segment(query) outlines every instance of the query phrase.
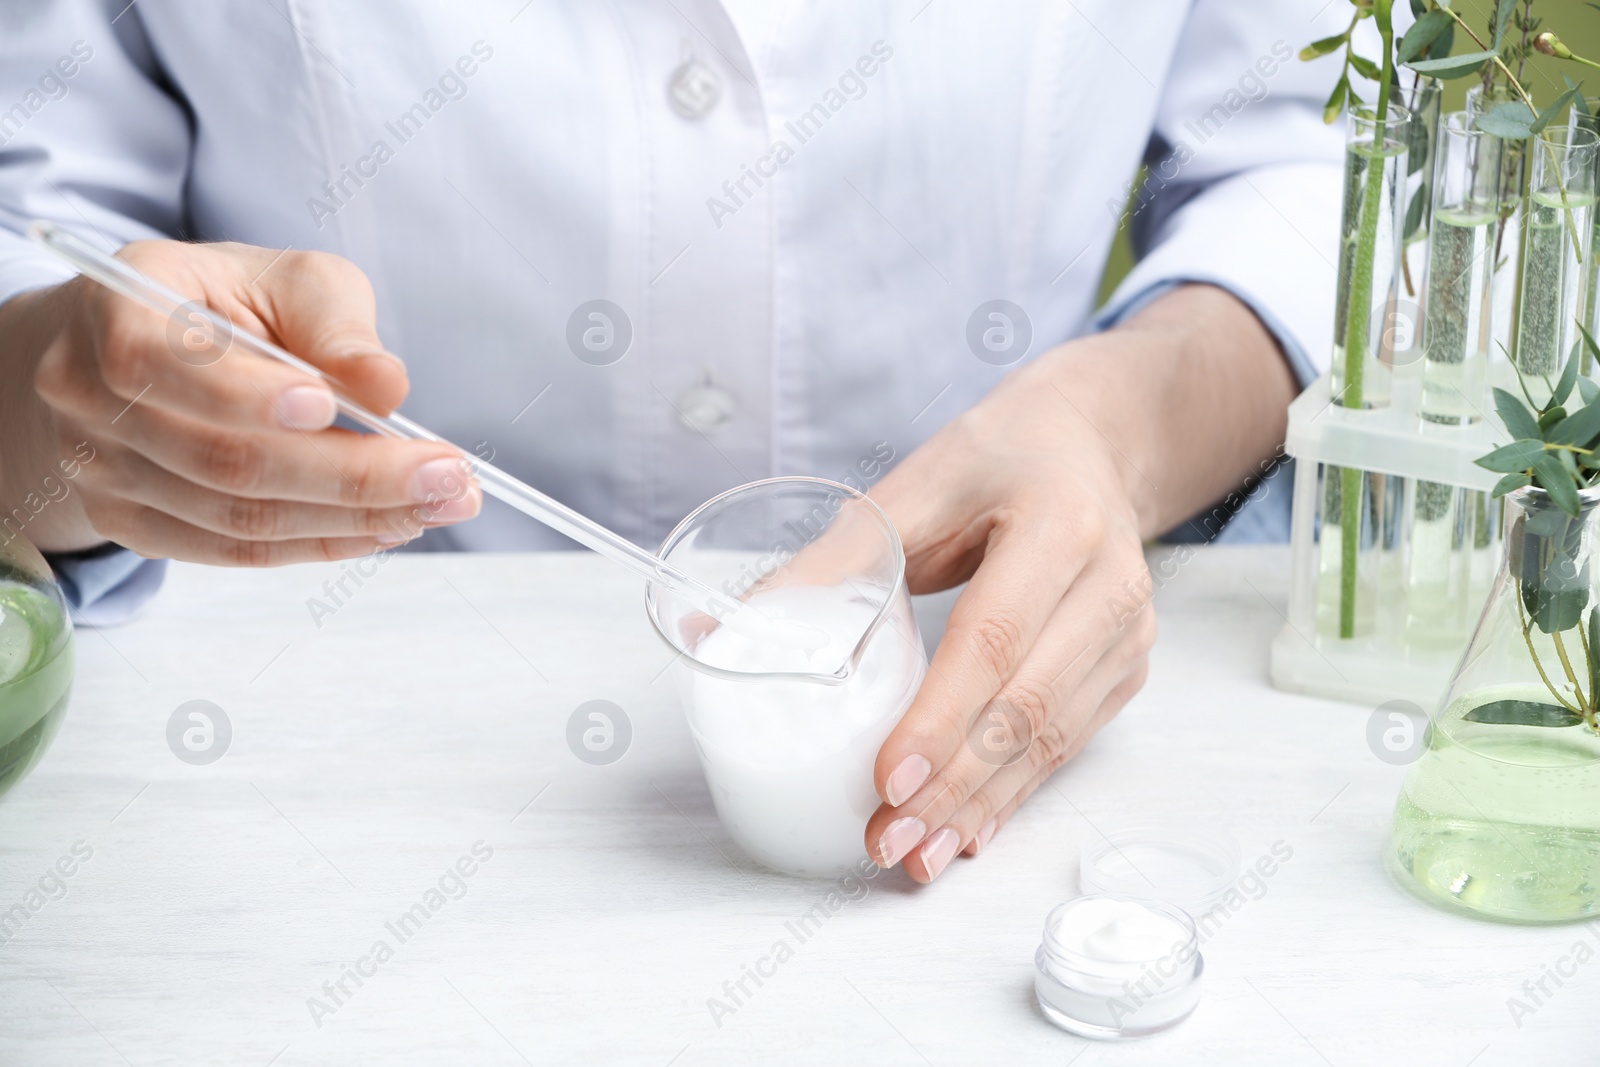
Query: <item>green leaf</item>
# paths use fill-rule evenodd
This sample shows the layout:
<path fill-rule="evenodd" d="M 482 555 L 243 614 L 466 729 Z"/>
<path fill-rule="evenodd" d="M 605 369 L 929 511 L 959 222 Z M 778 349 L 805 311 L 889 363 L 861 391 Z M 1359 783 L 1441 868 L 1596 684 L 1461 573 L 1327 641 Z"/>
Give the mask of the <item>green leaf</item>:
<path fill-rule="evenodd" d="M 1600 434 L 1600 404 L 1589 403 L 1566 418 L 1545 436 L 1550 443 L 1585 447 Z M 1586 377 L 1582 382 L 1590 382 L 1591 389 L 1596 387 Z"/>
<path fill-rule="evenodd" d="M 1325 55 L 1329 54 L 1345 45 L 1349 36 L 1348 31 L 1343 33 L 1318 40 L 1304 47 L 1298 54 L 1301 61 L 1310 61 Z"/>
<path fill-rule="evenodd" d="M 1408 128 L 1407 146 L 1408 174 L 1414 174 L 1425 170 L 1429 178 L 1418 183 L 1419 189 L 1431 193 L 1434 157 L 1433 142 L 1434 131 L 1430 130 L 1428 122 L 1419 117 L 1407 124 Z M 1391 99 L 1402 99 L 1403 88 L 1396 86 L 1391 92 Z M 1429 106 L 1425 100 L 1417 99 L 1418 108 L 1425 109 Z M 1420 98 L 1425 90 L 1419 87 L 1415 95 Z M 1428 235 L 1424 231 L 1420 236 L 1424 238 Z M 1398 79 L 1398 66 L 1394 70 Z M 1413 210 L 1416 203 L 1413 197 Z M 1408 236 L 1413 232 L 1408 229 Z"/>
<path fill-rule="evenodd" d="M 1547 500 L 1542 499 L 1530 502 L 1529 506 L 1530 514 L 1524 525 L 1526 533 L 1548 542 L 1567 538 L 1572 528 L 1574 520 L 1558 508 L 1549 505 Z M 1533 577 L 1538 577 L 1541 565 L 1534 565 L 1529 568 Z M 1529 543 L 1537 550 L 1541 547 L 1538 540 Z M 1539 553 L 1535 551 L 1534 556 L 1537 557 Z"/>
<path fill-rule="evenodd" d="M 1429 190 L 1426 184 L 1419 184 L 1408 207 L 1404 224 L 1403 235 L 1409 241 L 1413 239 L 1420 240 L 1427 235 L 1422 233 L 1425 207 Z"/>
<path fill-rule="evenodd" d="M 1588 659 L 1588 673 L 1590 700 L 1591 706 L 1596 699 L 1600 699 L 1600 688 L 1595 687 L 1600 678 L 1600 609 L 1591 609 L 1588 621 L 1589 652 Z"/>
<path fill-rule="evenodd" d="M 1473 124 L 1481 130 L 1503 139 L 1522 140 L 1532 136 L 1531 126 L 1538 119 L 1529 107 L 1521 101 L 1510 101 L 1499 104 L 1492 109 L 1477 116 Z"/>
<path fill-rule="evenodd" d="M 1518 0 L 1499 0 L 1495 15 L 1493 27 L 1493 47 L 1497 52 L 1502 44 L 1507 25 L 1517 5 Z"/>
<path fill-rule="evenodd" d="M 1502 699 L 1478 706 L 1464 716 L 1465 721 L 1489 724 L 1529 726 L 1551 728 L 1563 728 L 1579 725 L 1584 721 L 1580 715 L 1560 705 L 1534 701 L 1514 699 Z"/>
<path fill-rule="evenodd" d="M 1531 465 L 1536 482 L 1549 493 L 1552 501 L 1565 513 L 1575 519 L 1580 514 L 1580 503 L 1573 477 L 1553 453 L 1545 453 Z"/>
<path fill-rule="evenodd" d="M 1492 491 L 1491 496 L 1497 498 L 1513 491 L 1530 485 L 1532 480 L 1530 476 L 1525 473 L 1515 473 L 1506 475 L 1497 482 Z"/>
<path fill-rule="evenodd" d="M 1517 383 L 1530 411 L 1536 411 L 1537 407 L 1528 391 L 1524 375 L 1511 356 L 1504 343 L 1497 339 L 1495 343 L 1510 364 L 1515 374 Z"/>
<path fill-rule="evenodd" d="M 1583 115 L 1593 117 L 1589 110 L 1585 99 L 1580 93 L 1574 97 L 1573 108 Z M 1575 83 L 1569 75 L 1564 72 L 1562 74 L 1563 80 L 1570 90 L 1581 90 L 1581 83 Z"/>
<path fill-rule="evenodd" d="M 1595 360 L 1600 361 L 1600 344 L 1583 324 L 1577 323 L 1578 328 L 1581 334 L 1584 343 Z"/>
<path fill-rule="evenodd" d="M 1418 58 L 1433 44 L 1446 29 L 1453 26 L 1453 21 L 1449 14 L 1439 9 L 1422 14 L 1403 36 L 1397 48 L 1397 60 L 1402 63 L 1408 63 Z"/>
<path fill-rule="evenodd" d="M 1492 51 L 1481 51 L 1437 59 L 1411 61 L 1406 65 L 1414 71 L 1426 74 L 1445 80 L 1449 80 L 1469 76 L 1481 70 L 1483 66 L 1494 59 L 1497 53 Z"/>
<path fill-rule="evenodd" d="M 1503 389 L 1496 387 L 1493 391 L 1495 408 L 1514 440 L 1536 439 L 1541 436 L 1535 416 L 1519 398 Z"/>
<path fill-rule="evenodd" d="M 1382 71 L 1380 66 L 1372 61 L 1352 52 L 1349 58 L 1350 64 L 1358 73 L 1372 81 L 1380 81 L 1382 77 Z"/>
<path fill-rule="evenodd" d="M 1414 18 L 1421 18 L 1427 11 L 1427 0 L 1410 0 L 1410 7 Z"/>
<path fill-rule="evenodd" d="M 1600 385 L 1589 377 L 1580 375 L 1577 382 L 1577 390 L 1586 405 L 1593 404 L 1600 395 Z"/>
<path fill-rule="evenodd" d="M 1341 75 L 1324 107 L 1323 116 L 1324 122 L 1331 125 L 1336 119 L 1345 106 L 1350 94 L 1348 75 Z"/>
<path fill-rule="evenodd" d="M 1488 470 L 1498 473 L 1520 473 L 1533 468 L 1536 462 L 1545 455 L 1544 443 L 1537 439 L 1515 441 L 1510 444 L 1497 448 L 1486 455 L 1477 459 L 1474 463 Z"/>
<path fill-rule="evenodd" d="M 1551 402 L 1554 406 L 1563 404 L 1571 393 L 1576 380 L 1579 362 L 1576 346 L 1568 358 L 1552 394 Z"/>
<path fill-rule="evenodd" d="M 1556 494 L 1539 494 L 1528 499 L 1520 537 L 1509 540 L 1508 563 L 1517 580 L 1522 601 L 1529 618 L 1543 633 L 1560 633 L 1579 626 L 1589 599 L 1589 562 L 1582 557 L 1584 521 L 1551 504 Z M 1558 462 L 1549 460 L 1558 478 L 1569 478 Z M 1569 483 L 1567 491 L 1575 496 Z"/>
<path fill-rule="evenodd" d="M 1428 58 L 1441 58 L 1449 56 L 1453 49 L 1456 28 L 1453 21 L 1427 51 Z"/>
<path fill-rule="evenodd" d="M 1531 132 L 1536 134 L 1542 131 L 1564 111 L 1578 95 L 1578 88 L 1569 88 L 1556 98 L 1554 102 L 1542 111 L 1530 127 Z"/>
<path fill-rule="evenodd" d="M 1541 438 L 1547 441 L 1552 440 L 1549 434 L 1550 429 L 1567 417 L 1566 409 L 1558 404 L 1541 413 L 1538 420 L 1538 424 Z"/>

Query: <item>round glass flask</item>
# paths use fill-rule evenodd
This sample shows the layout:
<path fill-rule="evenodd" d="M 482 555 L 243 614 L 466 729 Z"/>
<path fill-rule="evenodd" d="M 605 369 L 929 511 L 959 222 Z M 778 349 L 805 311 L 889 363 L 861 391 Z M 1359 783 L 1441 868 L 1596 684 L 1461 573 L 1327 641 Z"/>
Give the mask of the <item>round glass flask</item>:
<path fill-rule="evenodd" d="M 6 531 L 0 535 L 0 795 L 8 791 L 36 766 L 57 733 L 67 707 L 74 673 L 74 643 L 69 611 L 44 559 L 27 541 Z"/>

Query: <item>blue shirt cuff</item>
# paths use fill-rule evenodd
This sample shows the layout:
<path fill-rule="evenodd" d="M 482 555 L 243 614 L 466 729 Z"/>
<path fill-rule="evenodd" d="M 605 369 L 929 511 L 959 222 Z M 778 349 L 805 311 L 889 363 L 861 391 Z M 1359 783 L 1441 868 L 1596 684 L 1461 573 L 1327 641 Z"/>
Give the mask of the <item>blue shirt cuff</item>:
<path fill-rule="evenodd" d="M 127 549 L 113 546 L 110 550 L 84 554 L 45 554 L 77 624 L 90 627 L 103 627 L 121 624 L 132 619 L 157 592 L 164 578 L 168 561 L 164 559 L 147 559 Z"/>

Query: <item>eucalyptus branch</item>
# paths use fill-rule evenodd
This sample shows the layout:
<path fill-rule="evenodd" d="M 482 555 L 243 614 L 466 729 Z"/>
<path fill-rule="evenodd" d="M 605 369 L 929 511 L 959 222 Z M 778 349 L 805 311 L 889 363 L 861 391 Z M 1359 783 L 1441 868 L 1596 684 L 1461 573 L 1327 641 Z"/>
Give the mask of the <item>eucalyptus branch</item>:
<path fill-rule="evenodd" d="M 1582 245 L 1565 185 L 1558 172 L 1557 185 L 1562 200 L 1563 214 L 1578 261 L 1583 262 Z M 1538 110 L 1531 96 L 1516 75 L 1515 76 L 1496 50 L 1491 60 L 1504 74 L 1510 87 L 1516 92 L 1531 114 L 1538 115 Z M 1448 14 L 1484 52 L 1492 51 L 1453 7 L 1442 4 L 1438 8 Z M 1560 166 L 1553 146 L 1546 144 L 1545 149 L 1553 165 Z M 1547 35 L 1559 44 L 1554 34 Z"/>
<path fill-rule="evenodd" d="M 1584 662 L 1589 669 L 1592 683 L 1598 681 L 1594 670 L 1596 649 L 1592 647 L 1587 635 L 1585 626 L 1580 624 L 1577 628 L 1584 655 Z M 1592 684 L 1590 695 L 1582 712 L 1586 723 L 1592 730 L 1596 725 L 1595 713 L 1600 709 L 1600 685 Z M 1594 610 L 1591 609 L 1591 618 Z"/>
<path fill-rule="evenodd" d="M 1551 633 L 1558 657 L 1568 681 L 1572 686 L 1574 699 L 1580 708 L 1585 709 L 1590 708 L 1590 698 L 1585 696 L 1570 661 L 1559 631 Z"/>
<path fill-rule="evenodd" d="M 1516 20 L 1517 26 L 1521 35 L 1519 44 L 1517 48 L 1517 76 L 1519 80 L 1524 76 L 1527 57 L 1530 50 L 1530 35 L 1537 27 L 1537 22 L 1532 15 L 1532 6 L 1533 0 L 1524 0 L 1522 17 Z"/>
<path fill-rule="evenodd" d="M 1528 107 L 1537 114 L 1537 110 L 1531 97 L 1497 52 L 1493 57 L 1493 62 L 1505 75 L 1509 84 L 1517 93 Z M 1439 9 L 1445 12 L 1464 30 L 1479 47 L 1481 51 L 1488 52 L 1492 50 L 1472 29 L 1461 16 L 1452 7 L 1441 4 Z"/>
<path fill-rule="evenodd" d="M 1589 567 L 1577 524 L 1588 524 L 1594 503 L 1582 497 L 1600 475 L 1600 385 L 1578 375 L 1579 355 L 1575 352 L 1566 360 L 1546 402 L 1536 406 L 1527 395 L 1522 370 L 1513 367 L 1524 390 L 1523 399 L 1499 387 L 1492 390 L 1496 412 L 1513 440 L 1476 460 L 1478 465 L 1503 475 L 1491 494 L 1496 498 L 1530 485 L 1542 491 L 1527 498 L 1528 517 L 1506 535 L 1519 540 L 1522 563 L 1514 565 L 1516 615 L 1530 659 L 1554 702 L 1594 730 L 1600 697 L 1600 607 L 1590 606 Z M 1548 636 L 1565 680 L 1554 679 L 1539 655 L 1534 638 L 1534 627 Z M 1537 725 L 1568 725 L 1560 721 L 1533 721 L 1513 716 L 1476 720 Z M 1583 346 L 1600 354 L 1600 342 L 1579 322 Z M 1567 649 L 1572 630 L 1577 630 L 1578 649 Z M 1557 509 L 1569 517 L 1564 522 L 1544 509 Z M 1500 709 L 1495 715 L 1511 715 L 1509 709 Z"/>
<path fill-rule="evenodd" d="M 1575 714 L 1584 715 L 1584 709 L 1568 701 L 1551 680 L 1540 660 L 1533 643 L 1529 625 L 1530 621 L 1520 595 L 1516 599 L 1518 607 L 1521 631 L 1534 666 L 1548 690 L 1561 706 Z"/>
<path fill-rule="evenodd" d="M 1370 308 L 1376 235 L 1382 198 L 1386 128 L 1394 75 L 1394 39 L 1391 8 L 1380 2 L 1376 7 L 1376 18 L 1383 45 L 1383 58 L 1374 113 L 1373 159 L 1366 171 L 1358 234 L 1358 244 L 1346 313 L 1345 336 L 1346 406 L 1359 407 L 1363 406 L 1363 382 L 1367 344 L 1366 321 Z"/>
<path fill-rule="evenodd" d="M 1355 255 L 1349 287 L 1344 333 L 1345 407 L 1363 407 L 1363 381 L 1369 340 L 1367 326 L 1374 276 L 1374 264 L 1386 159 L 1386 124 L 1394 75 L 1394 36 L 1392 22 L 1392 0 L 1375 0 L 1373 10 L 1384 48 L 1374 115 L 1373 153 L 1364 177 Z M 1341 518 L 1340 637 L 1354 637 L 1359 531 L 1364 478 L 1361 472 L 1341 467 L 1341 492 L 1344 503 Z M 1347 40 L 1347 64 L 1352 57 Z"/>

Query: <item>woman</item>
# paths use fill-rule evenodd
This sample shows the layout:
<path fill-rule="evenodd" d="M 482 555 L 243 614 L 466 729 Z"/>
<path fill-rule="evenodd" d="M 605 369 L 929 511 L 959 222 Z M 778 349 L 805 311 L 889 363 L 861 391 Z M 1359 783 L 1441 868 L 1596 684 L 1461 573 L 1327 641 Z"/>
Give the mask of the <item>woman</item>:
<path fill-rule="evenodd" d="M 1 12 L 0 201 L 12 216 L 54 218 L 323 368 L 374 409 L 394 407 L 645 545 L 711 494 L 762 476 L 805 473 L 868 484 L 901 530 L 914 593 L 966 583 L 922 692 L 877 759 L 881 807 L 866 829 L 872 853 L 931 881 L 961 849 L 976 855 L 1022 801 L 1140 688 L 1154 631 L 1142 544 L 1217 503 L 1272 461 L 1290 399 L 1327 348 L 1341 138 L 1319 120 L 1332 72 L 1292 61 L 1290 45 L 1334 32 L 1339 15 L 1308 2 L 1037 0 L 1008 4 L 640 0 L 458 4 L 47 0 Z M 155 588 L 165 558 L 255 566 L 359 556 L 432 527 L 419 548 L 556 548 L 560 540 L 458 481 L 449 447 L 352 435 L 334 427 L 331 393 L 282 366 L 233 360 L 219 373 L 210 340 L 65 274 L 20 238 L 0 234 L 0 498 L 20 532 L 51 554 L 87 621 L 115 622 Z M 1092 321 L 1098 277 L 1140 159 L 1150 166 L 1130 216 L 1143 261 Z M 965 745 L 971 729 L 997 714 L 1023 733 L 1025 757 L 998 768 Z M 72 493 L 37 513 L 19 503 L 84 447 Z"/>

